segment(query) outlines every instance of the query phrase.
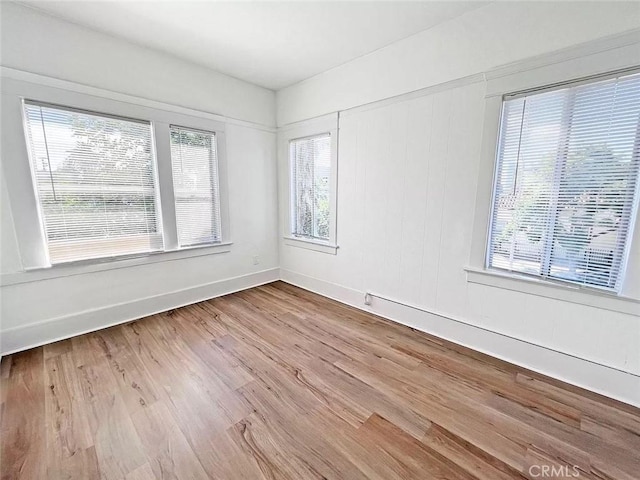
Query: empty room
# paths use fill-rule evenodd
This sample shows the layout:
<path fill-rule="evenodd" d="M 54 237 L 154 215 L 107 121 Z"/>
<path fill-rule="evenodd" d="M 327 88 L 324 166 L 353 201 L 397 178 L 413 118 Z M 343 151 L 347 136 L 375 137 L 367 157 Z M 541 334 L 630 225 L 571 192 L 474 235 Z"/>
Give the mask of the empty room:
<path fill-rule="evenodd" d="M 640 1 L 428 1 L 0 0 L 0 476 L 2 480 L 79 480 L 526 479 L 640 480 Z"/>

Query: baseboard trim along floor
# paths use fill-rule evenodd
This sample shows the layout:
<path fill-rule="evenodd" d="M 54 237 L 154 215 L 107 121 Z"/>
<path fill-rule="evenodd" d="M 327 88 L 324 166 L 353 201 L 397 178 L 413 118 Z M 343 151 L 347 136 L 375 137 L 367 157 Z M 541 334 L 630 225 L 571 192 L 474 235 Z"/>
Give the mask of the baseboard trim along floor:
<path fill-rule="evenodd" d="M 631 479 L 639 470 L 640 409 L 548 377 L 283 282 L 274 282 L 4 357 L 0 366 L 3 392 L 0 446 L 3 477 L 21 479 L 58 478 L 309 479 L 398 480 L 427 478 L 489 480 L 548 478 Z"/>
<path fill-rule="evenodd" d="M 168 293 L 80 312 L 75 314 L 4 330 L 0 339 L 0 352 L 5 355 L 54 342 L 75 336 L 105 328 L 202 301 L 279 280 L 279 268 L 273 268 L 262 271 L 200 285 Z"/>
<path fill-rule="evenodd" d="M 363 303 L 365 293 L 284 269 L 275 268 L 165 294 L 82 312 L 72 315 L 4 330 L 0 339 L 0 351 L 6 355 L 134 320 L 209 299 L 280 280 L 362 310 L 528 369 L 629 404 L 640 407 L 640 377 L 636 375 L 484 329 L 464 322 L 378 298 L 373 299 L 370 306 Z"/>
<path fill-rule="evenodd" d="M 527 342 L 503 335 L 466 323 L 443 316 L 430 313 L 374 297 L 370 306 L 364 304 L 364 297 L 366 293 L 281 268 L 280 279 L 285 282 L 402 324 L 542 374 L 635 406 L 640 407 L 640 377 L 636 375 Z"/>

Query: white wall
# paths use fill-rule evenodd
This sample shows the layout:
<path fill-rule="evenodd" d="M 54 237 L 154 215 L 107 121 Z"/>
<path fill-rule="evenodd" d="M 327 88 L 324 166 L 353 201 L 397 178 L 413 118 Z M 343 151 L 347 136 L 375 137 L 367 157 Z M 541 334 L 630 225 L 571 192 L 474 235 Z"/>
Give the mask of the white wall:
<path fill-rule="evenodd" d="M 19 272 L 22 268 L 13 222 L 12 214 L 4 175 L 0 175 L 0 273 L 6 273 Z M 0 295 L 0 303 L 2 299 Z"/>
<path fill-rule="evenodd" d="M 275 200 L 276 180 L 274 154 L 275 134 L 246 127 L 227 125 L 227 141 L 230 221 L 232 246 L 230 252 L 138 266 L 10 285 L 1 287 L 2 303 L 2 328 L 6 329 L 89 310 L 175 291 L 278 266 L 277 241 L 273 226 L 277 220 Z M 20 261 L 8 255 L 13 248 L 9 247 L 3 253 L 3 261 L 14 264 Z M 11 231 L 11 225 L 2 224 L 3 235 Z M 252 265 L 255 254 L 259 256 L 260 264 Z"/>
<path fill-rule="evenodd" d="M 640 375 L 640 322 L 637 316 L 467 282 L 465 269 L 468 265 L 473 231 L 477 183 L 484 113 L 484 82 L 477 83 L 341 117 L 338 174 L 338 253 L 334 256 L 282 245 L 281 268 L 359 291 L 376 293 L 531 342 Z"/>
<path fill-rule="evenodd" d="M 336 256 L 282 244 L 279 239 L 274 132 L 232 122 L 226 125 L 232 238 L 232 252 L 0 286 L 2 345 L 29 346 L 33 337 L 48 340 L 163 310 L 277 277 L 278 265 L 283 278 L 361 307 L 365 290 L 391 297 L 440 314 L 430 315 L 374 299 L 371 311 L 640 405 L 640 324 L 638 316 L 467 282 L 464 270 L 470 258 L 483 126 L 485 82 L 449 85 L 430 93 L 348 112 L 341 115 L 338 182 L 338 251 Z M 577 3 L 529 4 L 494 3 L 277 93 L 280 124 L 342 110 L 439 83 L 484 72 L 492 67 L 639 27 L 638 3 Z M 9 67 L 270 126 L 275 119 L 274 93 L 181 61 L 14 5 L 2 2 L 2 65 Z M 15 280 L 22 268 L 4 179 L 0 179 L 0 272 Z M 584 368 L 585 362 L 576 357 L 615 368 L 594 371 Z M 528 341 L 513 344 L 491 331 Z M 286 158 L 281 159 L 280 179 L 287 173 Z M 286 198 L 286 180 L 280 184 L 280 200 Z M 553 370 L 552 362 L 561 362 L 564 370 Z M 260 256 L 260 265 L 253 265 L 253 256 Z M 280 220 L 287 213 L 280 204 Z M 556 349 L 561 356 L 546 355 Z"/>
<path fill-rule="evenodd" d="M 282 125 L 332 112 L 338 111 L 482 72 L 495 67 L 640 27 L 640 2 L 503 2 L 499 1 L 487 5 L 330 70 L 290 87 L 280 90 L 277 94 L 278 124 Z"/>
<path fill-rule="evenodd" d="M 226 124 L 229 194 L 230 238 L 233 243 L 226 252 L 67 276 L 64 269 L 59 269 L 60 278 L 37 279 L 38 273 L 11 273 L 22 270 L 4 187 L 2 193 L 2 277 L 0 314 L 3 353 L 136 318 L 278 278 L 278 266 L 276 186 L 275 133 L 239 125 Z M 257 255 L 259 263 L 253 264 Z"/>
<path fill-rule="evenodd" d="M 250 127 L 228 123 L 226 129 L 227 170 L 230 239 L 233 243 L 226 252 L 167 260 L 177 254 L 161 254 L 153 263 L 85 273 L 74 273 L 82 269 L 69 267 L 74 274 L 67 276 L 66 268 L 56 267 L 57 278 L 41 279 L 42 272 L 23 273 L 14 229 L 4 184 L 2 194 L 2 283 L 0 290 L 0 306 L 1 346 L 4 353 L 143 316 L 277 279 L 278 269 L 275 139 L 275 133 Z"/>
<path fill-rule="evenodd" d="M 278 93 L 279 122 L 283 124 L 379 100 L 447 80 L 452 81 L 421 93 L 404 96 L 341 112 L 339 128 L 337 256 L 280 244 L 281 278 L 393 319 L 582 386 L 640 405 L 640 290 L 623 292 L 634 299 L 617 312 L 594 296 L 593 306 L 468 281 L 465 269 L 471 261 L 479 177 L 490 179 L 492 164 L 482 164 L 487 85 L 482 74 L 489 67 L 620 32 L 640 26 L 640 4 L 586 4 L 558 3 L 529 6 L 502 3 L 493 4 L 284 90 Z M 607 68 L 606 63 L 616 64 L 622 56 L 614 48 L 605 62 L 597 55 L 567 66 L 570 75 Z M 425 313 L 374 297 L 372 307 L 364 306 L 365 291 L 425 309 Z M 286 157 L 279 155 L 281 199 L 286 193 Z M 640 42 L 620 50 L 637 65 L 640 54 Z M 640 243 L 636 240 L 631 254 L 640 258 Z M 286 207 L 280 202 L 282 223 Z M 610 48 L 606 39 L 599 51 Z M 480 175 L 482 166 L 490 175 Z"/>
<path fill-rule="evenodd" d="M 630 402 L 640 403 L 640 304 L 630 302 L 628 310 L 638 313 L 625 313 L 467 281 L 465 269 L 470 261 L 483 124 L 485 83 L 479 82 L 414 99 L 342 116 L 339 129 L 337 239 L 339 247 L 336 256 L 281 244 L 280 263 L 282 279 L 502 358 Z M 531 344 L 631 374 L 635 378 L 624 378 L 617 385 L 606 386 L 617 373 L 604 370 L 604 379 L 598 379 L 580 364 L 573 373 L 565 371 L 571 360 L 562 355 L 543 360 L 541 352 L 534 352 L 526 362 L 522 356 Z M 370 292 L 424 309 L 437 315 L 420 314 L 374 299 L 372 307 L 364 306 L 364 292 Z M 521 340 L 500 346 L 504 339 L 495 335 L 481 342 L 479 337 L 485 333 L 475 329 L 459 332 L 458 322 Z M 638 255 L 639 249 L 634 247 L 632 255 Z"/>
<path fill-rule="evenodd" d="M 271 126 L 275 124 L 275 94 L 271 91 L 165 54 L 118 39 L 41 13 L 27 7 L 3 1 L 0 5 L 0 63 L 4 66 L 136 96 Z"/>
<path fill-rule="evenodd" d="M 275 111 L 273 92 L 167 56 L 90 31 L 19 6 L 2 2 L 2 66 L 13 68 L 11 75 L 25 76 L 19 71 L 32 72 L 104 89 L 105 94 L 126 94 L 211 113 L 224 114 L 227 157 L 231 246 L 229 252 L 164 261 L 147 264 L 67 276 L 63 267 L 58 278 L 43 279 L 39 273 L 23 274 L 12 214 L 19 210 L 11 207 L 4 174 L 0 176 L 0 253 L 1 257 L 0 318 L 2 353 L 146 315 L 278 278 L 277 201 L 274 117 Z M 26 75 L 29 81 L 39 82 L 38 77 Z M 238 118 L 243 121 L 225 120 L 230 117 Z"/>

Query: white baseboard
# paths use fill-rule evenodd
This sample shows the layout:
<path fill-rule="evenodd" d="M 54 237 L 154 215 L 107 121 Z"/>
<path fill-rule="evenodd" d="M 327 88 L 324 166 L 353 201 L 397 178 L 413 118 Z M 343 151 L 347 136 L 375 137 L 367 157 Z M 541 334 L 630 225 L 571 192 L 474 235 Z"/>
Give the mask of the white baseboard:
<path fill-rule="evenodd" d="M 275 268 L 204 284 L 189 288 L 137 300 L 84 311 L 70 315 L 8 329 L 1 332 L 0 345 L 1 355 L 6 355 L 127 322 L 169 310 L 279 280 L 279 268 Z"/>
<path fill-rule="evenodd" d="M 370 307 L 363 304 L 365 293 L 329 282 L 283 269 L 274 268 L 254 273 L 213 282 L 186 289 L 128 302 L 85 311 L 75 314 L 1 331 L 0 348 L 1 355 L 6 355 L 141 318 L 183 306 L 280 280 L 396 322 L 523 367 L 626 403 L 640 407 L 640 377 L 635 375 L 474 326 L 470 324 L 444 316 L 426 312 L 375 297 Z"/>
<path fill-rule="evenodd" d="M 636 375 L 510 337 L 478 327 L 462 321 L 427 312 L 374 297 L 371 306 L 363 305 L 365 293 L 329 282 L 287 270 L 280 269 L 280 279 L 285 282 L 399 323 L 528 369 L 629 404 L 640 407 L 640 377 Z"/>

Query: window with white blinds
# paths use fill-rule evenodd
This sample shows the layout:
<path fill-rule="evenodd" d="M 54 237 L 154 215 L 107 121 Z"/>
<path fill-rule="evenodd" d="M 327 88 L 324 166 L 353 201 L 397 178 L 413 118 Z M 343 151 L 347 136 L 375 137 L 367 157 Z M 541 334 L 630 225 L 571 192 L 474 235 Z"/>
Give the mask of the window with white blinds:
<path fill-rule="evenodd" d="M 291 140 L 289 145 L 290 151 L 290 176 L 291 234 L 295 236 L 328 241 L 330 237 L 331 154 L 331 136 L 329 133 L 300 139 Z"/>
<path fill-rule="evenodd" d="M 504 98 L 487 260 L 490 267 L 612 290 L 620 290 L 631 237 L 631 231 L 638 206 L 638 183 L 640 159 L 640 73 L 605 80 L 578 84 L 559 89 Z"/>
<path fill-rule="evenodd" d="M 178 238 L 180 247 L 184 247 L 215 243 L 221 241 L 221 221 L 218 170 L 218 164 L 215 133 L 172 126 L 170 130 L 171 140 L 171 158 L 172 164 Z"/>
<path fill-rule="evenodd" d="M 26 134 L 36 191 L 45 232 L 50 262 L 54 264 L 96 258 L 119 256 L 161 250 L 163 246 L 162 234 L 159 227 L 151 126 L 149 122 L 140 121 L 26 101 L 24 107 Z"/>

